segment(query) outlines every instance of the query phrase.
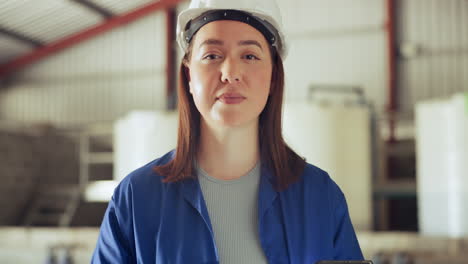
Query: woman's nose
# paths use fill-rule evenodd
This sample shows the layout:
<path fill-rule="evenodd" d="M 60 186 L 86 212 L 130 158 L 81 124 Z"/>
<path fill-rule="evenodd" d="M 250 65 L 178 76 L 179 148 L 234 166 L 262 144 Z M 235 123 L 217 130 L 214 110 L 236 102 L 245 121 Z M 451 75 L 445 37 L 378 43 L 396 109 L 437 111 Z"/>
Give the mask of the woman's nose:
<path fill-rule="evenodd" d="M 240 81 L 241 79 L 241 71 L 239 63 L 232 59 L 227 59 L 223 62 L 221 70 L 221 82 L 226 83 L 235 83 Z"/>

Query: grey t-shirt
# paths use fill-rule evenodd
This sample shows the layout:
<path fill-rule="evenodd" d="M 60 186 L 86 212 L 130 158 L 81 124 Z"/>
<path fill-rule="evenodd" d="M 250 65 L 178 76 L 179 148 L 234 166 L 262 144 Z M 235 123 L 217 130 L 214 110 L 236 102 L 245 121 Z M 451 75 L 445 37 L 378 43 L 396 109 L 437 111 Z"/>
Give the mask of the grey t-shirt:
<path fill-rule="evenodd" d="M 239 178 L 232 180 L 220 180 L 209 175 L 200 167 L 196 166 L 199 180 L 202 191 L 207 207 L 212 225 L 219 256 L 220 263 L 224 264 L 235 263 L 267 263 L 267 260 L 261 247 L 258 232 L 258 190 L 260 180 L 261 166 L 259 161 L 254 168 L 245 175 Z"/>

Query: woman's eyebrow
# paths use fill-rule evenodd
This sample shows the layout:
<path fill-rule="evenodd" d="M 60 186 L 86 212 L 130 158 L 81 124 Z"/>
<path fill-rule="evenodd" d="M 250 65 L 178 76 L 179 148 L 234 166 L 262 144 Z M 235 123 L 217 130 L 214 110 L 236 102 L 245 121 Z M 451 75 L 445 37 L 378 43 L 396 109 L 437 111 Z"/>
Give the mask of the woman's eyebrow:
<path fill-rule="evenodd" d="M 257 46 L 262 50 L 263 50 L 260 43 L 258 41 L 254 40 L 241 40 L 243 41 L 239 41 L 238 44 L 239 45 L 253 45 Z"/>
<path fill-rule="evenodd" d="M 199 48 L 204 45 L 223 45 L 224 43 L 223 41 L 215 39 L 208 39 L 204 41 L 199 45 Z"/>
<path fill-rule="evenodd" d="M 214 39 L 206 39 L 206 40 L 202 42 L 199 46 L 199 48 L 203 46 L 204 45 L 224 45 L 224 43 L 222 40 Z M 258 41 L 254 40 L 242 40 L 238 42 L 238 45 L 242 46 L 249 45 L 253 45 L 257 46 L 262 50 L 263 50 L 261 45 Z"/>

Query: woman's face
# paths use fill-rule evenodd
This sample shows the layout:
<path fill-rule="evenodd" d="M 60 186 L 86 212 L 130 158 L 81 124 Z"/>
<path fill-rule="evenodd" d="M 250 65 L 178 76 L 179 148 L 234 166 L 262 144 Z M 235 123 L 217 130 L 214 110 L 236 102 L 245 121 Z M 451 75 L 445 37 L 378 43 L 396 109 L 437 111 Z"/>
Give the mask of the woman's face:
<path fill-rule="evenodd" d="M 209 23 L 201 28 L 193 39 L 191 55 L 187 64 L 189 71 L 189 87 L 196 106 L 205 121 L 211 126 L 224 126 L 231 127 L 248 125 L 257 121 L 259 116 L 266 104 L 270 90 L 270 85 L 272 70 L 272 62 L 269 47 L 263 35 L 254 28 L 242 22 L 221 20 Z"/>

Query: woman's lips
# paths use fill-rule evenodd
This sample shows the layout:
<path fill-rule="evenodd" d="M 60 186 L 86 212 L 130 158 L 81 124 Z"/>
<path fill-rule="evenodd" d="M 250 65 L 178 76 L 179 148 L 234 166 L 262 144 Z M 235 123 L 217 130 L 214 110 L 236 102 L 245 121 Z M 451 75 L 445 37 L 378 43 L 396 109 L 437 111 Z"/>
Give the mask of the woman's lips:
<path fill-rule="evenodd" d="M 228 104 L 238 104 L 245 100 L 246 98 L 243 96 L 239 94 L 235 93 L 227 93 L 222 95 L 217 99 L 223 103 Z"/>

